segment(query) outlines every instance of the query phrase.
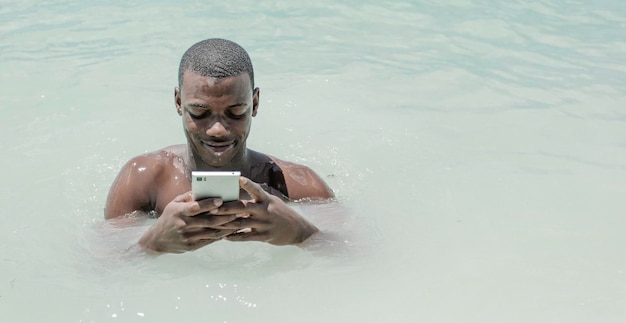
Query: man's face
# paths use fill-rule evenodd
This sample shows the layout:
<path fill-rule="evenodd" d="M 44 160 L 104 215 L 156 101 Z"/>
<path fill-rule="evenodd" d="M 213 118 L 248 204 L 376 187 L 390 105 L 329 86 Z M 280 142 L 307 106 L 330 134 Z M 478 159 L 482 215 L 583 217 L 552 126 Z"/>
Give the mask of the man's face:
<path fill-rule="evenodd" d="M 178 112 L 182 117 L 184 130 L 190 148 L 195 156 L 199 158 L 210 167 L 221 167 L 241 164 L 246 148 L 246 142 L 250 129 L 252 117 L 256 115 L 258 106 L 259 94 L 258 88 L 252 90 L 249 75 L 245 73 L 230 77 L 222 78 L 216 78 L 204 77 L 187 70 L 183 75 L 182 88 L 175 88 L 175 99 Z"/>

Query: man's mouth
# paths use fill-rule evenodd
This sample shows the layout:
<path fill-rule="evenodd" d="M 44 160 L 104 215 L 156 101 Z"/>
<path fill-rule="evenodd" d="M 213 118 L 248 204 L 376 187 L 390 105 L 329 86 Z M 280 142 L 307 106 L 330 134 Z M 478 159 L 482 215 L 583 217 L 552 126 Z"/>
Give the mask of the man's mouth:
<path fill-rule="evenodd" d="M 211 151 L 216 154 L 221 154 L 232 148 L 234 144 L 234 141 L 225 141 L 221 142 L 209 141 L 201 141 L 201 142 L 203 146 Z"/>

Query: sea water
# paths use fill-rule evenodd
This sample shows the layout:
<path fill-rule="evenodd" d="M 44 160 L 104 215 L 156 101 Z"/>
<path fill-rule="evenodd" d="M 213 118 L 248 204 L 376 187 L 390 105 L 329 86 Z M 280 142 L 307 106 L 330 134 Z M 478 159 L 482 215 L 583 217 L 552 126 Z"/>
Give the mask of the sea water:
<path fill-rule="evenodd" d="M 95 1 L 3 1 L 0 5 L 1 196 L 0 241 L 0 322 L 173 322 L 538 322 L 622 322 L 626 314 L 625 200 L 626 189 L 626 4 L 622 1 L 314 1 L 237 1 L 131 1 L 117 4 Z M 128 158 L 185 140 L 173 100 L 179 57 L 192 44 L 209 36 L 233 39 L 249 51 L 261 92 L 259 114 L 253 121 L 249 147 L 314 168 L 336 192 L 337 202 L 293 205 L 331 236 L 301 247 L 221 241 L 189 254 L 147 257 L 131 248 L 153 219 L 124 225 L 104 221 L 102 209 L 112 180 Z"/>

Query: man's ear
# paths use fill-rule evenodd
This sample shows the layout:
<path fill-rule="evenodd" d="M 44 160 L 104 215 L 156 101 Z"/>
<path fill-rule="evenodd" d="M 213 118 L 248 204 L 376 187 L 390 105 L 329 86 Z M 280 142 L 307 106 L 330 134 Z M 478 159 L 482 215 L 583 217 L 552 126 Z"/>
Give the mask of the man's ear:
<path fill-rule="evenodd" d="M 177 111 L 180 116 L 182 116 L 182 111 L 181 100 L 180 91 L 179 87 L 175 87 L 175 104 Z"/>
<path fill-rule="evenodd" d="M 260 89 L 258 87 L 254 89 L 253 94 L 253 105 L 252 116 L 255 117 L 257 113 L 259 104 Z"/>

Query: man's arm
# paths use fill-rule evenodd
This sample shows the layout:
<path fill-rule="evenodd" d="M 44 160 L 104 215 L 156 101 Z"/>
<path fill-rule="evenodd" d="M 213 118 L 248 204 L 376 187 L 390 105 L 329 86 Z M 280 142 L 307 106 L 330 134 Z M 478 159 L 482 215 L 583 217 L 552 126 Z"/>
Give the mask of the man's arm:
<path fill-rule="evenodd" d="M 282 169 L 290 200 L 297 200 L 306 198 L 315 199 L 328 199 L 334 197 L 334 193 L 321 177 L 310 168 L 299 164 L 281 160 L 272 156 L 271 159 Z"/>

